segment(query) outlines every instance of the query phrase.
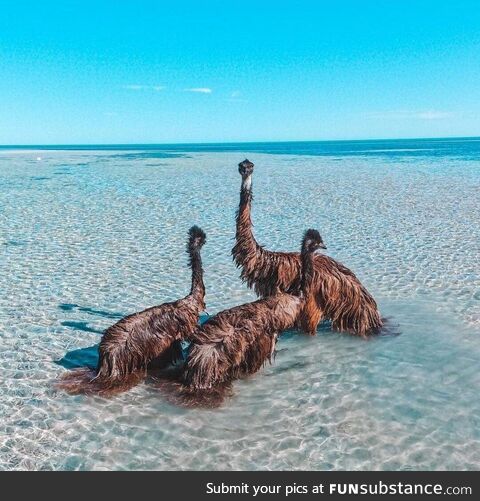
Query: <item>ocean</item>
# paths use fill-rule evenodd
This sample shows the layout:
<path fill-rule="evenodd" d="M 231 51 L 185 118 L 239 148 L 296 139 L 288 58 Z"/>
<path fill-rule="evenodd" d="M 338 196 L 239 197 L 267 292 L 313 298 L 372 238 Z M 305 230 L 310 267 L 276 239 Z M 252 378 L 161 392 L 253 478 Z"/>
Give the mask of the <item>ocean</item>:
<path fill-rule="evenodd" d="M 201 145 L 31 146 L 0 147 L 0 435 L 0 470 L 81 470 L 186 469 L 209 470 L 239 469 L 350 470 L 480 469 L 480 142 L 479 138 L 263 143 Z M 291 331 L 280 336 L 275 361 L 254 376 L 234 383 L 232 396 L 220 409 L 185 409 L 170 405 L 152 385 L 143 384 L 112 399 L 67 395 L 53 388 L 56 379 L 71 368 L 96 362 L 96 348 L 103 330 L 123 316 L 186 295 L 191 284 L 185 249 L 187 229 L 196 223 L 208 233 L 203 255 L 209 314 L 254 299 L 231 260 L 240 182 L 236 164 L 246 157 L 255 163 L 253 217 L 257 240 L 271 250 L 298 250 L 304 229 L 318 228 L 328 248 L 325 252 L 353 270 L 375 298 L 392 331 L 367 341 L 331 331 L 325 323 L 313 338 Z"/>

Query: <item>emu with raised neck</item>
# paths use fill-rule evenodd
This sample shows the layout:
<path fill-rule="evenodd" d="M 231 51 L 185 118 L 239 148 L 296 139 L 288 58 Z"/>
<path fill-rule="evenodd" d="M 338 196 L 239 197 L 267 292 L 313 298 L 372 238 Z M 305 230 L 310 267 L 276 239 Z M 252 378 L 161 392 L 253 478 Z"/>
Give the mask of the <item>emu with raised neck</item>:
<path fill-rule="evenodd" d="M 314 281 L 302 315 L 299 320 L 299 325 L 306 333 L 315 334 L 318 324 L 323 320 L 331 320 L 333 330 L 349 332 L 364 337 L 377 332 L 382 326 L 382 320 L 375 301 L 351 270 L 332 258 L 323 254 L 316 254 L 314 261 Z M 244 160 L 238 167 L 242 180 L 240 194 L 240 202 L 236 220 L 236 242 L 232 250 L 233 259 L 241 271 L 241 279 L 261 297 L 267 297 L 275 294 L 279 291 L 299 290 L 301 277 L 301 261 L 299 252 L 275 252 L 265 249 L 258 244 L 253 234 L 251 216 L 251 206 L 253 198 L 252 183 L 254 164 L 248 160 Z"/>

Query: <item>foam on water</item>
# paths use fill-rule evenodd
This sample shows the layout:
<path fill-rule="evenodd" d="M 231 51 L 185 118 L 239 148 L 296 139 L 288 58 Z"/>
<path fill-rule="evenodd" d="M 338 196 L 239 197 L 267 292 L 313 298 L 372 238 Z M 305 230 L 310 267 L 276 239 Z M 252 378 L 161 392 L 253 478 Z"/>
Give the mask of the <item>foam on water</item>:
<path fill-rule="evenodd" d="M 116 151 L 40 151 L 30 151 L 0 151 L 0 469 L 471 469 L 480 467 L 480 340 L 479 204 L 480 178 L 479 161 L 446 156 L 303 156 L 237 152 L 170 154 Z M 281 338 L 275 363 L 249 379 L 235 383 L 233 397 L 219 410 L 189 410 L 172 407 L 147 383 L 113 399 L 73 397 L 55 391 L 51 383 L 70 367 L 93 361 L 102 330 L 124 315 L 186 294 L 190 279 L 184 247 L 187 229 L 195 222 L 207 232 L 204 259 L 209 313 L 253 299 L 254 295 L 241 284 L 230 257 L 240 181 L 236 166 L 246 155 L 257 164 L 253 179 L 255 232 L 259 241 L 270 249 L 297 250 L 304 228 L 318 227 L 328 247 L 328 253 L 352 268 L 377 299 L 382 311 L 401 334 L 365 341 L 330 332 L 324 325 L 315 339 L 288 332 Z"/>

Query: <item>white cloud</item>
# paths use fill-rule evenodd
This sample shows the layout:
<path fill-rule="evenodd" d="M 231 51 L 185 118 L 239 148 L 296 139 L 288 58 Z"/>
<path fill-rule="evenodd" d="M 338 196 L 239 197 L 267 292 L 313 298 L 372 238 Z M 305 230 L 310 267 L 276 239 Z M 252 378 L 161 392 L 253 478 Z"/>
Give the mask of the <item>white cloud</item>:
<path fill-rule="evenodd" d="M 156 85 L 146 85 L 134 84 L 130 84 L 128 85 L 123 85 L 123 88 L 129 90 L 133 90 L 137 91 L 142 90 L 151 90 L 160 91 L 164 89 L 165 88 L 164 86 Z"/>
<path fill-rule="evenodd" d="M 133 90 L 141 90 L 145 88 L 146 87 L 142 85 L 132 84 L 130 85 L 124 85 L 123 87 L 124 89 Z"/>
<path fill-rule="evenodd" d="M 371 112 L 366 114 L 367 118 L 392 119 L 399 119 L 401 120 L 405 119 L 428 120 L 440 120 L 452 117 L 454 114 L 450 112 L 443 111 L 437 110 L 392 110 L 388 111 L 381 111 Z"/>
<path fill-rule="evenodd" d="M 229 97 L 224 99 L 229 102 L 240 103 L 246 103 L 249 101 L 248 100 L 242 97 L 242 93 L 240 91 L 236 90 L 231 92 Z"/>
<path fill-rule="evenodd" d="M 430 111 L 419 112 L 416 114 L 417 118 L 427 120 L 435 120 L 447 118 L 451 117 L 454 115 L 452 113 L 448 112 L 433 110 L 428 110 Z"/>
<path fill-rule="evenodd" d="M 203 87 L 200 87 L 196 88 L 191 88 L 183 89 L 187 92 L 191 92 L 208 94 L 212 93 L 212 89 L 211 88 Z"/>

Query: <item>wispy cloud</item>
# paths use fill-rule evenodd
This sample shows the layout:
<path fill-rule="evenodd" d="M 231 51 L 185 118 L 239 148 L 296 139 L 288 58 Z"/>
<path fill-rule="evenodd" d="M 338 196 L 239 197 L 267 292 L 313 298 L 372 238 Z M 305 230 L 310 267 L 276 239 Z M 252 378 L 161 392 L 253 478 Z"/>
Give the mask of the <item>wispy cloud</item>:
<path fill-rule="evenodd" d="M 144 90 L 149 90 L 160 91 L 164 89 L 165 88 L 164 86 L 156 85 L 148 85 L 134 84 L 130 84 L 128 85 L 124 85 L 122 86 L 124 89 L 137 91 Z"/>
<path fill-rule="evenodd" d="M 226 101 L 231 102 L 239 102 L 237 103 L 244 102 L 248 102 L 246 98 L 245 100 L 242 96 L 242 95 L 241 91 L 237 90 L 231 92 L 229 97 L 225 98 Z"/>
<path fill-rule="evenodd" d="M 427 120 L 436 120 L 440 119 L 449 118 L 453 116 L 453 113 L 449 112 L 433 110 L 419 112 L 416 114 L 416 118 Z"/>
<path fill-rule="evenodd" d="M 186 92 L 190 92 L 199 93 L 208 94 L 212 93 L 212 89 L 207 87 L 199 87 L 195 88 L 188 88 L 183 90 Z"/>
<path fill-rule="evenodd" d="M 124 85 L 123 88 L 129 90 L 141 90 L 145 88 L 146 87 L 142 85 L 132 84 L 130 85 Z"/>
<path fill-rule="evenodd" d="M 371 112 L 366 114 L 367 118 L 372 118 L 402 120 L 406 119 L 425 120 L 440 120 L 452 117 L 454 113 L 438 110 L 390 110 L 388 111 L 379 111 Z"/>

